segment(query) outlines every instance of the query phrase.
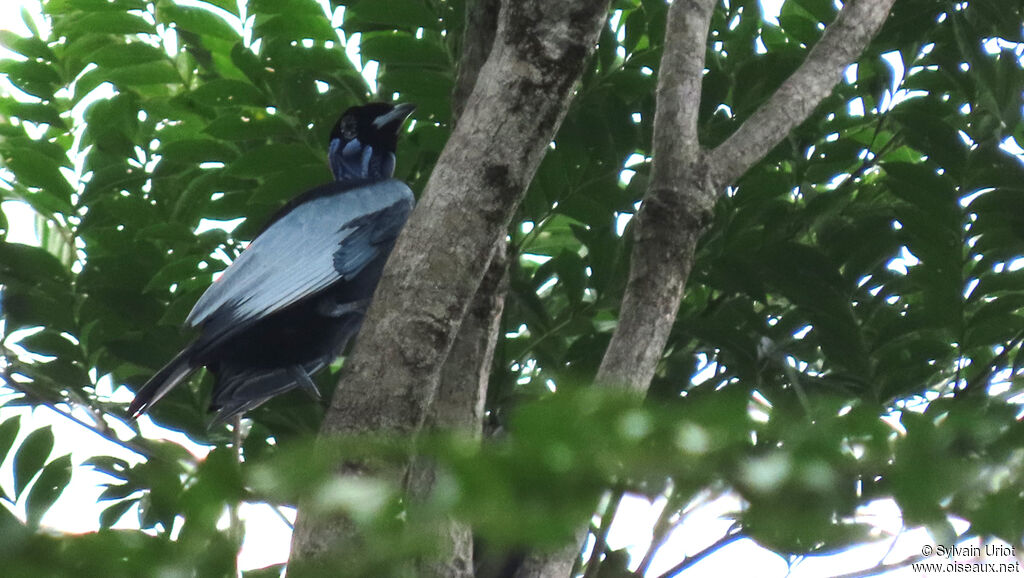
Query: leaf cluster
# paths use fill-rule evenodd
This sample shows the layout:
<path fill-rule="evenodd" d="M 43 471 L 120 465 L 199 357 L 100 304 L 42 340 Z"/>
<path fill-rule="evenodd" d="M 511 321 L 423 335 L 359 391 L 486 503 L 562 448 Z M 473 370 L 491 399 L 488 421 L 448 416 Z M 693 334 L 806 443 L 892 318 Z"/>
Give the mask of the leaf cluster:
<path fill-rule="evenodd" d="M 425 439 L 420 449 L 443 467 L 437 491 L 420 509 L 400 502 L 392 487 L 323 487 L 320 477 L 336 453 L 403 459 L 411 449 L 395 440 L 346 440 L 322 455 L 292 445 L 316 432 L 322 410 L 302 395 L 286 395 L 254 411 L 241 466 L 227 448 L 231 433 L 205 427 L 209 376 L 173 392 L 152 411 L 153 421 L 216 448 L 201 462 L 176 444 L 144 439 L 125 418 L 120 386 L 136 389 L 190 338 L 177 328 L 197 298 L 279 205 L 328 178 L 323 143 L 340 110 L 372 98 L 416 102 L 415 126 L 399 142 L 397 176 L 421 190 L 451 131 L 450 99 L 465 21 L 462 1 L 410 0 L 331 2 L 329 15 L 315 0 L 179 3 L 168 0 L 46 0 L 43 27 L 28 13 L 29 37 L 2 31 L 0 43 L 12 53 L 0 70 L 19 93 L 0 95 L 0 198 L 31 207 L 39 244 L 10 243 L 7 213 L 0 213 L 3 378 L 16 393 L 4 406 L 87 407 L 101 436 L 113 425 L 133 430 L 132 457 L 95 456 L 88 465 L 110 476 L 99 533 L 76 537 L 43 535 L 35 530 L 75 466 L 67 456 L 50 459 L 52 433 L 38 429 L 20 441 L 16 417 L 0 423 L 0 449 L 15 471 L 14 493 L 0 498 L 10 509 L 24 504 L 27 523 L 0 509 L 0 542 L 16 576 L 70 571 L 133 576 L 164 570 L 230 575 L 240 535 L 217 525 L 224 511 L 244 501 L 288 505 L 308 494 L 361 520 L 381 541 L 345 563 L 353 575 L 384 575 L 431 548 L 433 528 L 449 514 L 464 520 L 501 551 L 554 544 L 584 520 L 606 487 L 669 500 L 661 530 L 707 492 L 735 491 L 744 505 L 735 515 L 742 534 L 783 555 L 831 552 L 869 539 L 858 511 L 875 500 L 895 499 L 907 522 L 949 537 L 952 515 L 971 522 L 969 533 L 1020 543 L 1024 532 L 1019 395 L 1024 343 L 1024 206 L 1022 165 L 1009 144 L 1022 142 L 1021 3 L 991 0 L 963 3 L 899 0 L 881 33 L 818 111 L 724 194 L 697 252 L 685 297 L 646 403 L 588 391 L 613 330 L 627 279 L 633 220 L 648 184 L 657 77 L 668 5 L 659 0 L 617 0 L 563 123 L 510 226 L 510 286 L 487 397 L 488 432 L 504 432 L 481 446 L 456 436 Z M 756 0 L 737 0 L 718 5 L 711 24 L 701 107 L 701 143 L 713 147 L 734 132 L 803 60 L 837 10 L 828 0 L 789 0 L 776 22 L 765 18 Z M 110 529 L 129 513 L 148 533 Z M 319 384 L 329 391 L 337 375 L 326 371 Z"/>

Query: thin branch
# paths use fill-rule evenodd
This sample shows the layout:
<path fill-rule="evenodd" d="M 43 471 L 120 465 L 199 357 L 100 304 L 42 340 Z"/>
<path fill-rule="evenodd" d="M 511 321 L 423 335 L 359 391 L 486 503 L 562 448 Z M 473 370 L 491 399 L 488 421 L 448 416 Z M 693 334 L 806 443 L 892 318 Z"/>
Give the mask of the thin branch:
<path fill-rule="evenodd" d="M 294 525 L 292 521 L 287 517 L 281 509 L 281 506 L 276 505 L 272 505 L 271 507 L 275 514 L 283 521 L 290 531 L 294 529 Z"/>
<path fill-rule="evenodd" d="M 665 506 L 654 526 L 651 544 L 637 568 L 635 573 L 641 576 L 646 574 L 657 553 L 664 545 L 670 536 L 671 532 L 677 525 L 674 521 L 679 521 L 675 518 L 679 512 L 672 494 L 672 490 L 670 490 Z"/>
<path fill-rule="evenodd" d="M 104 418 L 105 412 L 90 405 L 84 397 L 72 389 L 67 389 L 66 394 L 70 403 L 85 410 L 91 417 L 97 429 L 106 432 L 110 431 L 109 425 Z"/>
<path fill-rule="evenodd" d="M 739 539 L 744 537 L 741 526 L 733 525 L 724 536 L 706 548 L 697 553 L 692 556 L 687 556 L 675 566 L 661 575 L 659 578 L 671 578 L 681 573 L 715 552 L 721 548 Z"/>
<path fill-rule="evenodd" d="M 595 543 L 588 561 L 587 562 L 584 578 L 594 578 L 598 576 L 599 572 L 601 557 L 604 553 L 607 547 L 607 537 L 611 527 L 615 514 L 624 495 L 624 491 L 620 488 L 616 488 L 611 495 L 605 511 L 601 518 L 600 526 L 595 534 Z"/>
<path fill-rule="evenodd" d="M 69 411 L 58 406 L 59 402 L 50 400 L 39 392 L 30 384 L 17 381 L 11 373 L 11 360 L 16 358 L 13 352 L 4 345 L 0 345 L 0 380 L 14 391 L 34 400 L 40 405 L 67 419 L 105 439 L 121 447 L 148 459 L 164 459 L 144 446 L 132 440 L 124 440 L 118 437 L 106 421 L 106 416 L 112 415 L 100 408 L 93 406 L 72 391 L 68 391 L 71 401 L 66 402 L 70 405 L 77 400 L 79 405 L 87 410 L 96 423 L 89 423 L 75 416 Z"/>
<path fill-rule="evenodd" d="M 236 547 L 236 559 L 241 550 L 245 533 L 245 529 L 240 514 L 240 501 L 236 500 L 228 506 L 229 514 L 229 525 L 228 534 L 230 539 L 234 540 Z M 236 462 L 240 468 L 243 461 L 242 445 L 246 436 L 243 432 L 242 427 L 242 419 L 241 415 L 236 415 L 233 420 L 232 444 Z"/>
<path fill-rule="evenodd" d="M 866 569 L 845 574 L 832 576 L 831 578 L 865 578 L 878 575 L 893 570 L 897 570 L 925 560 L 926 557 L 919 555 L 914 555 L 897 562 L 886 564 L 879 564 L 873 567 Z"/>
<path fill-rule="evenodd" d="M 524 351 L 514 362 L 520 365 L 524 365 L 537 349 L 541 343 L 554 336 L 562 329 L 577 321 L 581 317 L 585 317 L 590 311 L 596 307 L 596 302 L 592 302 L 585 305 L 579 309 L 578 315 L 571 315 L 557 324 L 551 327 L 527 346 Z"/>
<path fill-rule="evenodd" d="M 810 52 L 806 60 L 754 114 L 744 122 L 742 126 L 710 155 L 715 161 L 714 172 L 715 182 L 721 185 L 732 183 L 769 152 L 797 126 L 805 120 L 824 98 L 829 95 L 849 64 L 855 61 L 886 20 L 895 0 L 849 0 Z"/>
<path fill-rule="evenodd" d="M 553 206 L 547 209 L 535 222 L 533 229 L 526 233 L 514 247 L 514 251 L 513 258 L 517 259 L 521 257 L 527 246 L 535 237 L 544 232 L 542 227 L 557 213 L 557 208 Z M 588 178 L 577 184 L 571 184 L 565 194 L 558 199 L 559 204 L 563 204 L 567 202 L 580 192 L 587 187 L 600 181 L 618 175 L 625 166 L 611 171 Z M 633 167 L 639 165 L 630 165 Z"/>
<path fill-rule="evenodd" d="M 980 389 L 989 378 L 1007 362 L 1011 351 L 1024 344 L 1024 329 L 1016 334 L 1006 343 L 1001 352 L 997 355 L 986 365 L 984 370 L 980 373 L 971 381 L 965 384 L 963 388 L 957 391 L 954 396 L 959 397 L 969 393 L 983 390 Z M 958 363 L 956 376 L 954 382 L 954 388 L 956 388 L 961 378 L 962 368 L 966 366 L 962 363 Z"/>
<path fill-rule="evenodd" d="M 652 543 L 638 567 L 635 573 L 639 575 L 645 575 L 654 558 L 671 536 L 673 530 L 681 525 L 686 517 L 696 509 L 719 497 L 723 492 L 722 488 L 706 489 L 699 494 L 686 501 L 686 494 L 678 492 L 673 486 L 666 493 L 666 504 L 654 527 Z"/>
<path fill-rule="evenodd" d="M 105 424 L 101 427 L 83 420 L 75 416 L 69 411 L 62 409 L 54 402 L 48 400 L 29 385 L 15 380 L 5 367 L 0 373 L 0 379 L 10 388 L 36 401 L 38 405 L 45 407 L 68 420 L 123 448 L 149 459 L 153 459 L 157 456 L 141 445 L 131 440 L 123 440 L 116 436 L 112 430 Z"/>

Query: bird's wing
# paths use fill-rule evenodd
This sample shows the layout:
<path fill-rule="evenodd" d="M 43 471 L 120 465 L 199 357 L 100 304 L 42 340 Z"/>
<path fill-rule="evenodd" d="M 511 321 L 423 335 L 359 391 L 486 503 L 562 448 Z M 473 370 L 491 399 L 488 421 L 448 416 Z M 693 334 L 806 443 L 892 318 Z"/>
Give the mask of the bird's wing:
<path fill-rule="evenodd" d="M 225 271 L 222 275 L 199 299 L 186 321 L 191 326 L 207 323 L 212 332 L 230 331 L 281 310 L 324 289 L 333 283 L 356 276 L 366 264 L 387 250 L 412 210 L 414 195 L 404 183 L 391 179 L 350 188 L 343 185 L 328 185 L 309 192 L 304 199 L 273 219 L 271 223 Z"/>

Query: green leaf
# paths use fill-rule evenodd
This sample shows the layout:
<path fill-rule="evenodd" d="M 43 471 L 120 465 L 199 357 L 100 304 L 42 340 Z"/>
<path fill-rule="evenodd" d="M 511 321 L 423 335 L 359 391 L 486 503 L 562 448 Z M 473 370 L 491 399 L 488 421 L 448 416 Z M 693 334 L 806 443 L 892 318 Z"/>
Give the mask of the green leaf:
<path fill-rule="evenodd" d="M 81 465 L 91 467 L 97 471 L 117 479 L 124 480 L 126 472 L 130 469 L 130 465 L 126 460 L 111 456 L 103 455 L 101 456 L 95 456 L 81 463 Z"/>
<path fill-rule="evenodd" d="M 318 15 L 299 15 L 285 14 L 272 16 L 255 25 L 253 30 L 254 36 L 264 38 L 277 38 L 291 40 L 311 39 L 321 41 L 330 41 L 339 42 L 338 32 L 332 27 L 330 22 L 322 13 Z"/>
<path fill-rule="evenodd" d="M 28 494 L 25 504 L 28 526 L 37 527 L 42 518 L 60 496 L 71 480 L 72 472 L 71 455 L 67 454 L 52 461 L 43 468 Z"/>
<path fill-rule="evenodd" d="M 65 207 L 67 215 L 71 213 L 70 196 L 74 191 L 70 184 L 60 171 L 60 165 L 52 158 L 35 150 L 27 148 L 18 148 L 4 154 L 6 166 L 14 172 L 21 184 L 30 187 L 38 187 L 61 202 L 67 203 Z"/>
<path fill-rule="evenodd" d="M 49 425 L 29 433 L 21 444 L 15 455 L 13 464 L 15 496 L 20 499 L 22 493 L 46 462 L 52 450 L 54 442 L 54 436 Z"/>
<path fill-rule="evenodd" d="M 790 1 L 783 3 L 779 18 L 779 22 L 786 33 L 799 42 L 808 46 L 813 45 L 821 33 L 817 26 L 818 22 L 817 18 L 806 10 L 796 2 Z"/>
<path fill-rule="evenodd" d="M 867 354 L 863 340 L 851 307 L 847 283 L 831 260 L 817 249 L 802 244 L 784 243 L 777 246 L 766 247 L 758 257 L 763 276 L 806 315 L 814 327 L 813 335 L 819 340 L 823 349 L 828 356 L 848 371 L 864 376 L 868 374 Z"/>
<path fill-rule="evenodd" d="M 437 16 L 423 0 L 360 0 L 347 7 L 343 27 L 349 33 L 363 30 L 367 23 L 413 29 L 419 28 L 436 29 L 442 25 Z M 356 23 L 360 24 L 353 28 Z"/>
<path fill-rule="evenodd" d="M 20 9 L 20 15 L 22 21 L 33 36 L 37 38 L 41 36 L 38 27 L 36 26 L 35 19 L 26 6 L 22 5 Z"/>
<path fill-rule="evenodd" d="M 292 170 L 299 166 L 306 165 L 326 164 L 322 156 L 314 151 L 308 145 L 300 144 L 273 143 L 262 147 L 256 148 L 244 154 L 234 162 L 226 169 L 225 174 L 229 176 L 250 177 L 258 177 L 276 172 Z"/>
<path fill-rule="evenodd" d="M 74 344 L 57 332 L 49 330 L 43 330 L 21 339 L 18 343 L 28 350 L 38 354 L 69 360 L 82 360 L 82 352 L 78 345 Z"/>
<path fill-rule="evenodd" d="M 1024 519 L 1024 502 L 1019 494 L 1011 488 L 1004 488 L 984 496 L 982 503 L 978 504 L 972 504 L 974 510 L 969 517 L 971 521 L 971 531 L 984 535 L 996 536 L 1012 544 L 1018 544 L 1024 536 L 1021 520 Z M 935 542 L 939 543 L 952 543 L 950 542 Z"/>
<path fill-rule="evenodd" d="M 51 285 L 45 292 L 38 289 L 23 289 L 13 285 L 4 290 L 3 300 L 4 320 L 8 331 L 24 327 L 33 327 L 43 325 L 59 330 L 69 331 L 74 329 L 74 317 L 72 307 L 72 298 L 67 287 L 55 287 Z"/>
<path fill-rule="evenodd" d="M 884 162 L 882 165 L 886 173 L 896 181 L 891 187 L 893 193 L 931 215 L 938 226 L 950 226 L 958 228 L 960 216 L 957 194 L 949 177 L 940 174 L 930 166 L 923 164 Z"/>
<path fill-rule="evenodd" d="M 564 250 L 549 263 L 553 263 L 558 276 L 559 282 L 563 287 L 571 303 L 579 304 L 582 300 L 587 283 L 586 265 L 576 252 L 570 250 Z"/>
<path fill-rule="evenodd" d="M 43 6 L 45 13 L 54 15 L 79 10 L 89 12 L 107 12 L 137 10 L 145 10 L 147 7 L 145 0 L 47 0 Z"/>
<path fill-rule="evenodd" d="M 423 98 L 442 99 L 447 99 L 452 92 L 454 80 L 448 72 L 415 67 L 403 67 L 388 67 L 378 76 L 378 85 L 382 87 L 384 92 L 396 92 L 411 101 L 416 102 Z"/>
<path fill-rule="evenodd" d="M 129 509 L 139 503 L 139 499 L 126 499 L 115 503 L 104 509 L 100 516 L 99 520 L 101 528 L 110 528 L 120 520 Z"/>
<path fill-rule="evenodd" d="M 233 42 L 240 41 L 239 33 L 229 24 L 213 12 L 202 8 L 184 6 L 168 3 L 161 3 L 158 10 L 158 21 L 165 24 L 172 22 L 179 28 L 203 36 L 210 36 Z"/>
<path fill-rule="evenodd" d="M 240 15 L 238 8 L 238 4 L 237 0 L 200 0 L 206 3 L 220 8 L 236 16 Z"/>
<path fill-rule="evenodd" d="M 275 564 L 262 568 L 254 570 L 243 571 L 243 578 L 278 578 L 284 570 L 286 565 L 284 564 Z"/>
<path fill-rule="evenodd" d="M 285 136 L 293 134 L 293 130 L 290 124 L 278 115 L 268 115 L 263 112 L 252 116 L 228 115 L 219 117 L 208 125 L 206 131 L 210 135 L 220 139 L 240 141 Z"/>
<path fill-rule="evenodd" d="M 304 15 L 306 16 L 323 14 L 323 10 L 316 0 L 249 0 L 249 12 L 253 14 L 283 14 Z"/>
<path fill-rule="evenodd" d="M 262 81 L 268 74 L 264 64 L 261 60 L 250 48 L 246 47 L 243 43 L 239 42 L 232 47 L 230 55 L 232 65 L 239 70 L 252 81 L 257 82 Z"/>
<path fill-rule="evenodd" d="M 41 282 L 62 284 L 68 282 L 70 278 L 68 271 L 58 259 L 44 249 L 34 246 L 6 242 L 0 244 L 0 276 L 6 284 L 15 280 L 34 285 Z"/>
<path fill-rule="evenodd" d="M 177 163 L 228 162 L 238 157 L 238 150 L 229 143 L 219 140 L 206 138 L 167 141 L 161 142 L 159 152 L 165 160 Z"/>
<path fill-rule="evenodd" d="M 821 22 L 829 22 L 835 16 L 836 12 L 834 3 L 830 0 L 795 0 L 795 3 L 799 5 L 808 15 Z"/>
<path fill-rule="evenodd" d="M 315 186 L 330 182 L 331 176 L 325 164 L 319 162 L 315 164 L 300 166 L 294 166 L 291 170 L 262 175 L 262 182 L 253 193 L 250 203 L 257 204 L 270 204 L 277 205 L 292 198 L 296 195 Z"/>
<path fill-rule="evenodd" d="M 419 39 L 404 33 L 364 33 L 360 45 L 360 53 L 364 63 L 368 60 L 375 60 L 383 64 L 438 68 L 446 70 L 452 66 L 447 53 L 442 46 L 425 38 Z"/>
<path fill-rule="evenodd" d="M 0 64 L 0 74 L 6 75 L 9 81 L 20 89 L 27 93 L 45 100 L 52 99 L 55 91 L 62 83 L 60 76 L 54 68 L 47 64 L 32 60 L 24 61 L 2 60 Z"/>
<path fill-rule="evenodd" d="M 194 277 L 200 272 L 198 265 L 201 258 L 197 256 L 192 256 L 170 261 L 153 276 L 147 284 L 144 291 L 149 292 L 155 290 L 166 291 L 171 284 L 177 283 Z"/>
<path fill-rule="evenodd" d="M 11 51 L 22 55 L 30 59 L 34 59 L 38 58 L 50 62 L 57 60 L 55 55 L 46 44 L 36 36 L 27 37 L 23 37 L 9 30 L 0 30 L 0 45 Z"/>
<path fill-rule="evenodd" d="M 271 66 L 278 70 L 306 70 L 314 72 L 317 77 L 326 80 L 331 80 L 336 77 L 342 77 L 346 80 L 350 77 L 358 77 L 365 85 L 365 81 L 357 71 L 352 63 L 342 51 L 315 46 L 308 48 L 288 45 L 276 47 L 274 51 L 267 55 L 271 60 Z"/>
<path fill-rule="evenodd" d="M 958 174 L 964 163 L 966 146 L 960 138 L 957 129 L 945 119 L 956 114 L 949 103 L 941 102 L 929 97 L 922 97 L 903 102 L 889 114 L 889 118 L 898 122 L 904 129 L 901 134 L 917 150 L 927 155 L 945 170 Z"/>
<path fill-rule="evenodd" d="M 107 11 L 90 13 L 60 20 L 54 27 L 54 35 L 73 37 L 85 34 L 92 34 L 103 33 L 117 35 L 144 34 L 156 34 L 154 26 L 142 18 L 138 16 L 124 12 L 111 10 Z"/>
<path fill-rule="evenodd" d="M 121 484 L 106 484 L 106 488 L 100 494 L 97 498 L 97 501 L 120 500 L 136 493 L 138 489 L 134 484 L 126 483 Z"/>
<path fill-rule="evenodd" d="M 0 112 L 9 116 L 18 118 L 25 121 L 47 124 L 60 128 L 65 127 L 65 121 L 61 118 L 59 110 L 50 104 L 21 102 L 13 99 L 0 99 Z"/>
<path fill-rule="evenodd" d="M 267 97 L 256 87 L 252 84 L 244 81 L 227 79 L 216 79 L 201 85 L 192 92 L 192 97 L 201 103 L 212 106 L 248 106 L 265 107 L 268 103 Z"/>
<path fill-rule="evenodd" d="M 118 95 L 112 98 L 97 101 L 87 108 L 85 115 L 86 129 L 82 139 L 83 145 L 93 144 L 101 151 L 129 158 L 135 155 L 135 146 L 139 125 L 139 112 L 137 100 L 132 93 Z M 94 170 L 93 179 L 103 181 L 99 175 L 111 172 L 110 164 L 104 161 L 100 168 L 91 165 L 95 157 L 90 154 L 86 168 Z M 124 179 L 130 174 L 142 174 L 139 169 L 125 166 L 118 173 L 117 182 L 131 182 L 132 178 Z M 93 187 L 91 180 L 88 187 Z"/>
<path fill-rule="evenodd" d="M 17 437 L 20 430 L 21 420 L 21 416 L 15 416 L 0 423 L 0 465 L 4 462 Z"/>
<path fill-rule="evenodd" d="M 646 16 L 643 10 L 632 10 L 625 20 L 624 24 L 625 28 L 624 41 L 623 45 L 629 55 L 634 52 L 646 33 L 647 29 L 647 25 Z"/>
<path fill-rule="evenodd" d="M 173 64 L 167 60 L 162 60 L 108 69 L 102 68 L 97 70 L 105 79 L 118 86 L 139 86 L 159 84 L 181 84 L 181 78 Z"/>
<path fill-rule="evenodd" d="M 168 56 L 165 50 L 142 42 L 133 42 L 129 43 L 120 43 L 107 45 L 89 54 L 88 58 L 98 66 L 102 68 L 117 68 L 141 64 L 154 61 L 167 60 Z"/>

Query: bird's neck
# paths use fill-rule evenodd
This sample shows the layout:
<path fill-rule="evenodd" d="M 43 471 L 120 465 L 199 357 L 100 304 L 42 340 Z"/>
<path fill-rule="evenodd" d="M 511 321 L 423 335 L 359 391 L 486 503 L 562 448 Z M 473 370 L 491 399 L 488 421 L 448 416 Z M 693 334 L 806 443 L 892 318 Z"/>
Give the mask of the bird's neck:
<path fill-rule="evenodd" d="M 343 147 L 332 147 L 330 156 L 331 168 L 337 182 L 341 182 L 386 180 L 393 176 L 395 165 L 395 155 L 388 151 L 377 151 L 371 146 L 362 144 L 357 141 L 352 141 Z"/>

